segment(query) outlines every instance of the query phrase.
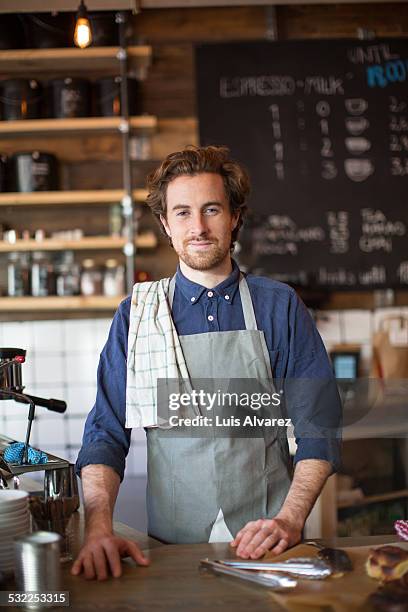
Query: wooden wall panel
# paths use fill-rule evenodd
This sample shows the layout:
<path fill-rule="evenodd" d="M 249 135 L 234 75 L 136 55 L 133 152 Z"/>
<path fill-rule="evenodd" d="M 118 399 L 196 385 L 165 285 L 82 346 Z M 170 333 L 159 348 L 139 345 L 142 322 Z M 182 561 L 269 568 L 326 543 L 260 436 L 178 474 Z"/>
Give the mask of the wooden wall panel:
<path fill-rule="evenodd" d="M 133 19 L 134 39 L 154 45 L 154 59 L 143 86 L 144 109 L 148 112 L 163 117 L 184 117 L 196 114 L 196 104 L 194 74 L 194 44 L 207 41 L 246 40 L 264 38 L 266 31 L 265 7 L 250 6 L 230 8 L 198 8 L 144 11 Z"/>
<path fill-rule="evenodd" d="M 278 20 L 278 34 L 280 39 L 312 38 L 357 37 L 357 28 L 364 28 L 375 32 L 376 36 L 405 36 L 408 32 L 408 3 L 385 3 L 383 4 L 352 4 L 318 5 L 279 6 L 277 10 Z"/>
<path fill-rule="evenodd" d="M 166 155 L 172 151 L 178 150 L 188 145 L 198 145 L 198 123 L 196 117 L 185 117 L 178 119 L 164 119 L 160 121 L 157 133 L 152 137 L 152 158 L 158 160 L 162 160 Z"/>
<path fill-rule="evenodd" d="M 168 9 L 146 10 L 133 18 L 133 27 L 135 39 L 148 44 L 158 45 L 172 43 L 185 43 L 209 41 L 221 41 L 234 38 L 238 40 L 261 38 L 265 36 L 266 25 L 265 16 L 265 7 L 250 5 L 255 3 L 248 2 L 248 6 L 241 7 Z"/>
<path fill-rule="evenodd" d="M 36 150 L 43 151 L 55 154 L 63 162 L 83 161 L 96 160 L 120 160 L 122 155 L 121 140 L 119 136 L 114 135 L 84 136 L 73 135 L 69 136 L 61 134 L 57 136 L 24 137 L 5 139 L 1 140 L 0 147 L 1 153 L 10 154 L 21 151 L 32 151 Z"/>

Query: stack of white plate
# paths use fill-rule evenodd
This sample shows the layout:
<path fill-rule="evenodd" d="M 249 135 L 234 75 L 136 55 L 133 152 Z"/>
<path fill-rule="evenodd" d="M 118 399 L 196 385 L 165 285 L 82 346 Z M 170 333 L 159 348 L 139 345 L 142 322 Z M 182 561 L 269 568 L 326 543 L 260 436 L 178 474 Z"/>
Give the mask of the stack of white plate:
<path fill-rule="evenodd" d="M 30 515 L 28 505 L 28 493 L 24 491 L 14 490 L 6 490 L 0 490 L 0 571 L 7 573 L 12 572 L 14 568 L 14 539 L 30 532 Z"/>

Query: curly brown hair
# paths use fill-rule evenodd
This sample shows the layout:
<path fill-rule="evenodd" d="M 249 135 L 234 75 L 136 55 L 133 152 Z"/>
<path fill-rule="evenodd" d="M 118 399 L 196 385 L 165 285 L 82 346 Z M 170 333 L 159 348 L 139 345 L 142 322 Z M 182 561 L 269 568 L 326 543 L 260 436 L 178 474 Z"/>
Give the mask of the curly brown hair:
<path fill-rule="evenodd" d="M 229 149 L 224 146 L 213 146 L 199 147 L 191 145 L 181 150 L 168 155 L 158 168 L 148 175 L 147 180 L 148 195 L 146 201 L 158 222 L 164 234 L 167 235 L 160 219 L 160 214 L 166 219 L 167 207 L 167 185 L 176 178 L 183 175 L 194 176 L 203 173 L 212 173 L 219 174 L 223 180 L 226 194 L 232 215 L 239 210 L 239 218 L 236 228 L 232 231 L 231 246 L 232 250 L 237 239 L 247 208 L 246 202 L 250 191 L 250 183 L 248 174 L 244 167 L 236 161 L 231 159 Z"/>

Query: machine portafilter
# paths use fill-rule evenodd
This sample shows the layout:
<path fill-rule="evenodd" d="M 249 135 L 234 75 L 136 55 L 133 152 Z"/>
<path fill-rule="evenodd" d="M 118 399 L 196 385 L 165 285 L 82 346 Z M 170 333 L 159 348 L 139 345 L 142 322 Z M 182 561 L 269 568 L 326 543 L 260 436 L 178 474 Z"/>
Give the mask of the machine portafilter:
<path fill-rule="evenodd" d="M 24 387 L 22 383 L 22 376 L 21 365 L 25 362 L 26 350 L 19 348 L 0 348 L 0 399 L 12 399 L 20 403 L 29 404 L 28 420 L 23 457 L 23 463 L 27 463 L 28 459 L 28 450 L 31 432 L 32 421 L 34 420 L 36 406 L 41 406 L 58 413 L 64 413 L 66 409 L 66 402 L 52 398 L 48 399 L 31 395 L 24 392 Z"/>

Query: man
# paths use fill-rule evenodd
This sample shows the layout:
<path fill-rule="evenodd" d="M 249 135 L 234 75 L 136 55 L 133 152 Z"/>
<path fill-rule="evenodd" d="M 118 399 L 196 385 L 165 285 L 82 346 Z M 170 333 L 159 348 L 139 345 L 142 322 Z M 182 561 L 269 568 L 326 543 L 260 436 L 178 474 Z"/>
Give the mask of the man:
<path fill-rule="evenodd" d="M 317 438 L 298 438 L 293 481 L 286 439 L 278 438 L 273 428 L 266 429 L 263 438 L 181 438 L 161 435 L 151 398 L 147 400 L 145 410 L 139 408 L 144 387 L 138 376 L 146 361 L 156 356 L 152 341 L 163 342 L 163 333 L 141 333 L 142 319 L 148 303 L 156 312 L 167 308 L 170 321 L 169 338 L 174 340 L 174 358 L 182 361 L 192 379 L 250 378 L 259 380 L 332 378 L 332 371 L 322 341 L 306 308 L 289 286 L 269 279 L 241 274 L 231 255 L 246 209 L 250 181 L 242 167 L 229 158 L 229 150 L 222 147 L 190 147 L 167 157 L 148 179 L 148 204 L 161 224 L 179 258 L 179 265 L 173 281 L 134 285 L 133 299 L 127 298 L 118 309 L 100 359 L 96 403 L 87 420 L 76 469 L 82 478 L 86 518 L 86 536 L 84 545 L 71 571 L 75 574 L 84 573 L 86 578 L 107 579 L 109 568 L 114 577 L 121 574 L 120 556 L 129 555 L 141 565 L 149 563 L 135 543 L 113 536 L 112 515 L 130 441 L 130 427 L 137 424 L 146 428 L 148 452 L 148 530 L 150 535 L 168 543 L 216 541 L 230 541 L 239 557 L 257 559 L 270 549 L 276 555 L 300 541 L 304 524 L 327 478 L 339 465 L 338 440 Z M 305 406 L 288 408 L 295 425 L 304 418 Z M 153 382 L 146 391 L 148 399 L 152 397 Z M 150 362 L 142 375 L 151 376 Z M 339 405 L 330 405 L 327 410 L 338 411 Z M 151 315 L 144 324 L 152 324 Z"/>

